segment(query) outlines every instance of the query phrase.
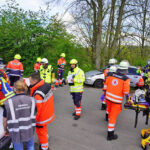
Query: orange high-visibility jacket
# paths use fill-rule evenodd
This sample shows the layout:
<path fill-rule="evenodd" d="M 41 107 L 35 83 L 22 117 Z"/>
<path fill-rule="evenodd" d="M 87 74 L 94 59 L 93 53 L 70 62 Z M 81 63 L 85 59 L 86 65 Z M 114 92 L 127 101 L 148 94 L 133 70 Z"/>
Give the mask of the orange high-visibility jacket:
<path fill-rule="evenodd" d="M 22 76 L 23 75 L 23 71 L 24 71 L 22 63 L 20 62 L 16 59 L 12 60 L 14 61 L 10 61 L 6 67 L 7 71 L 6 70 L 7 74 L 14 76 Z"/>
<path fill-rule="evenodd" d="M 109 71 L 109 68 L 106 68 L 104 71 L 104 76 L 106 80 L 106 77 Z"/>
<path fill-rule="evenodd" d="M 34 71 L 38 71 L 40 68 L 41 64 L 40 63 L 36 63 L 35 65 L 34 63 Z"/>
<path fill-rule="evenodd" d="M 143 76 L 141 76 L 137 84 L 138 87 L 143 87 L 144 85 L 144 81 L 142 77 Z"/>
<path fill-rule="evenodd" d="M 64 67 L 66 64 L 66 60 L 63 58 L 59 58 L 61 59 L 58 59 L 57 63 L 58 67 L 62 67 L 60 66 Z"/>
<path fill-rule="evenodd" d="M 104 84 L 104 89 L 106 92 L 106 99 L 115 103 L 122 103 L 123 99 L 123 97 L 126 93 L 126 95 L 129 94 L 130 88 L 130 79 L 126 76 L 120 73 L 109 73 L 107 77 L 106 82 Z"/>
<path fill-rule="evenodd" d="M 47 124 L 53 121 L 55 117 L 54 112 L 54 108 L 53 95 L 50 84 L 44 82 L 44 80 L 42 80 L 40 81 L 32 87 L 30 92 L 30 96 L 33 96 L 36 100 L 37 111 L 36 120 L 36 125 L 42 126 Z"/>

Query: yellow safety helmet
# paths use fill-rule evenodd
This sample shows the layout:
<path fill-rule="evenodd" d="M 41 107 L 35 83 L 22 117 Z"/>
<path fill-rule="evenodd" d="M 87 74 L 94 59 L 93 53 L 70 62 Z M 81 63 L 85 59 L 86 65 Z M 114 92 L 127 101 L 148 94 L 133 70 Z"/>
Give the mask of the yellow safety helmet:
<path fill-rule="evenodd" d="M 59 56 L 64 57 L 66 56 L 65 53 L 60 53 L 62 54 Z"/>
<path fill-rule="evenodd" d="M 71 59 L 73 60 L 70 60 L 70 64 L 77 64 L 79 62 L 75 59 Z"/>
<path fill-rule="evenodd" d="M 16 59 L 20 60 L 21 59 L 21 55 L 20 54 L 16 54 L 14 57 L 14 59 Z"/>
<path fill-rule="evenodd" d="M 37 62 L 41 62 L 41 58 L 39 56 L 37 59 Z"/>

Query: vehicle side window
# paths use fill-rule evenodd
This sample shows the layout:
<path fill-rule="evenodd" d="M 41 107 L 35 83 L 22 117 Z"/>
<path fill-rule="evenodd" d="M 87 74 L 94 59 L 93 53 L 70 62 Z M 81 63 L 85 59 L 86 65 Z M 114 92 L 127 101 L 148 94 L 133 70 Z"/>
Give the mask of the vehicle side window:
<path fill-rule="evenodd" d="M 128 70 L 128 74 L 131 75 L 138 75 L 137 72 L 137 68 L 129 68 Z"/>

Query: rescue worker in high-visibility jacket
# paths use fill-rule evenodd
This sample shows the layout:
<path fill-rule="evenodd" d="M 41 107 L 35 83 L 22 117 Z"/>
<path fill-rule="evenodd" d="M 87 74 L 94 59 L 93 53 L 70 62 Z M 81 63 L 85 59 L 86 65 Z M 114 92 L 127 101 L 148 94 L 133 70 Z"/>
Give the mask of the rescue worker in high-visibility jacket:
<path fill-rule="evenodd" d="M 14 96 L 15 94 L 12 89 L 11 89 L 9 85 L 9 81 L 8 77 L 5 72 L 1 69 L 0 70 L 0 105 L 3 105 L 5 101 L 9 98 Z"/>
<path fill-rule="evenodd" d="M 56 88 L 59 84 L 59 86 L 62 86 L 62 82 L 64 74 L 64 68 L 66 64 L 66 60 L 64 59 L 65 57 L 65 53 L 61 53 L 60 57 L 62 58 L 58 59 L 57 64 L 58 68 L 57 77 L 55 84 Z"/>
<path fill-rule="evenodd" d="M 51 84 L 52 82 L 53 77 L 52 79 L 52 77 L 53 71 L 54 73 L 52 65 L 48 65 L 48 59 L 47 58 L 43 58 L 41 61 L 41 65 L 39 70 L 41 79 L 45 81 L 47 83 Z"/>
<path fill-rule="evenodd" d="M 5 133 L 6 137 L 7 136 L 10 134 L 13 144 L 15 150 L 23 150 L 23 143 L 27 145 L 26 146 L 27 150 L 34 150 L 34 134 L 36 123 L 36 103 L 34 98 L 26 95 L 27 89 L 28 89 L 24 82 L 25 81 L 19 80 L 14 84 L 14 90 L 16 94 L 15 96 L 5 101 L 4 105 L 3 122 Z"/>
<path fill-rule="evenodd" d="M 130 89 L 130 79 L 126 76 L 124 75 L 126 74 L 128 70 L 129 64 L 127 61 L 122 61 L 121 63 L 120 61 L 119 67 L 116 73 L 109 73 L 109 74 L 104 85 L 104 89 L 106 97 L 107 102 L 108 118 L 108 132 L 107 139 L 108 141 L 112 140 L 116 140 L 118 138 L 117 134 L 114 134 L 115 126 L 117 118 L 121 111 L 121 103 L 122 105 L 124 95 L 126 95 L 128 96 Z"/>
<path fill-rule="evenodd" d="M 39 68 L 40 70 L 41 62 L 41 58 L 39 57 L 38 56 L 37 61 L 34 65 L 34 71 L 37 72 L 38 72 Z"/>
<path fill-rule="evenodd" d="M 10 82 L 10 86 L 12 86 L 15 84 L 13 83 L 20 79 L 21 76 L 22 78 L 24 70 L 23 67 L 23 65 L 20 61 L 21 57 L 20 54 L 16 54 L 14 57 L 14 60 L 10 61 L 6 67 L 6 72 L 9 77 Z"/>
<path fill-rule="evenodd" d="M 108 75 L 109 77 L 109 73 L 115 73 L 117 71 L 117 67 L 114 65 L 110 67 Z M 108 121 L 108 109 L 106 107 L 106 111 L 105 120 Z M 106 76 L 106 78 L 107 78 L 107 77 Z M 106 80 L 105 79 L 105 81 L 106 81 Z M 105 84 L 105 83 L 104 82 L 104 84 Z M 105 97 L 105 96 L 104 95 L 104 97 Z M 105 101 L 106 101 L 106 100 L 105 99 Z"/>
<path fill-rule="evenodd" d="M 36 73 L 31 74 L 30 78 L 29 76 L 30 86 L 30 96 L 33 96 L 36 100 L 37 111 L 36 120 L 36 131 L 38 138 L 40 142 L 40 149 L 43 150 L 48 150 L 49 148 L 48 144 L 48 140 L 47 125 L 53 121 L 55 117 L 54 112 L 54 111 L 53 92 L 52 92 L 50 84 L 43 82 L 45 81 L 40 79 L 40 74 L 35 72 Z"/>
<path fill-rule="evenodd" d="M 111 59 L 109 59 L 109 63 L 108 66 L 104 71 L 104 82 L 105 82 L 107 75 L 109 72 L 110 67 L 115 65 L 117 62 L 117 60 L 113 58 Z M 106 110 L 106 102 L 105 98 L 102 102 L 101 109 L 102 110 Z"/>
<path fill-rule="evenodd" d="M 76 59 L 72 59 L 70 62 L 71 68 L 69 72 L 68 73 L 67 81 L 65 82 L 69 83 L 70 88 L 70 92 L 72 96 L 75 108 L 75 109 L 72 115 L 74 116 L 74 120 L 78 120 L 80 118 L 81 114 L 81 102 L 82 96 L 84 89 L 83 91 L 83 86 L 85 79 L 85 75 L 83 70 L 82 70 L 77 66 L 78 62 Z"/>

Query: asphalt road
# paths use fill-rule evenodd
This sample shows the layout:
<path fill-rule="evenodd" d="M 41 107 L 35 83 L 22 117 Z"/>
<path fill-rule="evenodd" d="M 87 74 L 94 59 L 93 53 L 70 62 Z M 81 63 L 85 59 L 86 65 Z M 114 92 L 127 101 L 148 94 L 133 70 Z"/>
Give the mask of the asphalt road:
<path fill-rule="evenodd" d="M 145 124 L 145 117 L 142 117 L 142 113 L 140 113 L 137 128 L 134 128 L 135 112 L 131 110 L 122 110 L 122 111 L 118 118 L 116 128 L 116 132 L 119 136 L 118 140 L 112 141 L 106 141 L 107 131 L 107 122 L 104 122 L 105 112 L 100 110 L 101 104 L 99 98 L 103 90 L 90 87 L 85 87 L 85 90 L 83 94 L 82 103 L 82 108 L 83 112 L 82 117 L 78 120 L 73 120 L 72 113 L 74 108 L 71 96 L 69 93 L 69 87 L 67 86 L 57 88 L 57 89 L 54 93 L 55 113 L 56 117 L 54 121 L 50 124 L 48 126 L 49 144 L 52 150 L 141 150 L 140 144 L 141 140 L 140 131 L 143 128 L 149 128 Z"/>

